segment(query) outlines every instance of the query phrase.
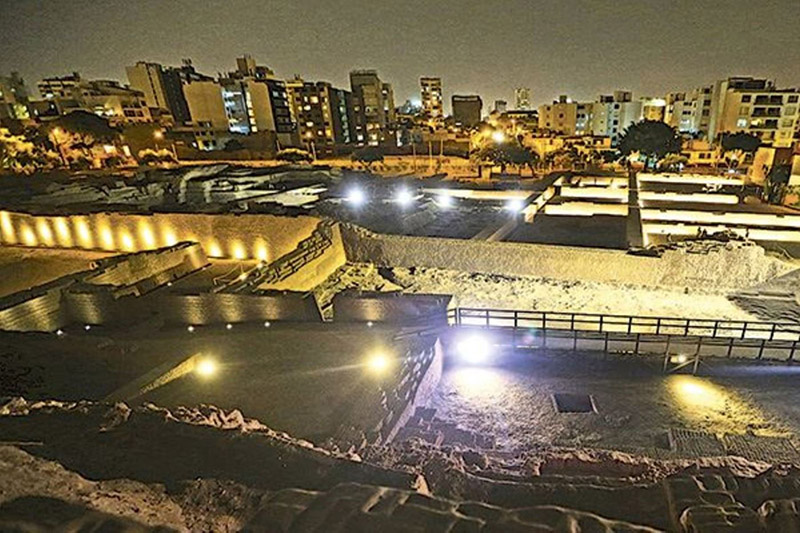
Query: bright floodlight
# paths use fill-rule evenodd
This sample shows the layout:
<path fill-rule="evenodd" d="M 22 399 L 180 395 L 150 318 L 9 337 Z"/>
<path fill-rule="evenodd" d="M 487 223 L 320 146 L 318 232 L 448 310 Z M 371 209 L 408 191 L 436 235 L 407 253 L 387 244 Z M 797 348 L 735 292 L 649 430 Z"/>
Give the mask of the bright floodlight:
<path fill-rule="evenodd" d="M 203 359 L 195 365 L 195 370 L 198 375 L 206 377 L 213 375 L 217 369 L 217 365 L 213 360 L 209 359 Z"/>
<path fill-rule="evenodd" d="M 270 328 L 271 324 L 269 321 L 265 321 L 264 323 L 264 327 L 268 328 L 269 326 Z"/>
<path fill-rule="evenodd" d="M 523 209 L 524 205 L 521 199 L 513 199 L 506 203 L 506 209 L 513 212 L 519 212 Z"/>
<path fill-rule="evenodd" d="M 361 205 L 365 202 L 366 198 L 364 191 L 359 188 L 354 188 L 349 190 L 345 199 L 350 203 L 356 206 Z"/>
<path fill-rule="evenodd" d="M 403 189 L 398 190 L 396 194 L 396 201 L 401 205 L 406 206 L 410 204 L 413 200 L 413 196 L 409 190 L 405 188 L 401 188 Z"/>
<path fill-rule="evenodd" d="M 492 348 L 488 340 L 483 335 L 474 334 L 459 340 L 456 347 L 459 357 L 465 362 L 469 364 L 485 364 L 489 359 L 491 354 Z"/>
<path fill-rule="evenodd" d="M 453 204 L 453 197 L 447 194 L 443 194 L 438 196 L 437 201 L 436 200 L 438 206 L 445 209 L 451 207 Z"/>
<path fill-rule="evenodd" d="M 187 331 L 191 333 L 194 332 L 195 328 L 193 325 L 189 325 L 187 328 Z"/>
<path fill-rule="evenodd" d="M 492 134 L 492 139 L 497 143 L 503 143 L 505 140 L 505 133 L 499 130 L 495 130 Z"/>
<path fill-rule="evenodd" d="M 380 375 L 384 374 L 389 368 L 391 364 L 390 358 L 385 353 L 379 352 L 370 356 L 367 362 L 367 365 L 370 371 L 375 374 Z"/>
<path fill-rule="evenodd" d="M 87 331 L 91 330 L 91 326 L 90 324 L 86 324 L 84 327 L 85 330 Z"/>
<path fill-rule="evenodd" d="M 226 325 L 226 329 L 229 330 L 230 330 L 234 327 L 233 326 L 231 323 L 227 323 Z"/>

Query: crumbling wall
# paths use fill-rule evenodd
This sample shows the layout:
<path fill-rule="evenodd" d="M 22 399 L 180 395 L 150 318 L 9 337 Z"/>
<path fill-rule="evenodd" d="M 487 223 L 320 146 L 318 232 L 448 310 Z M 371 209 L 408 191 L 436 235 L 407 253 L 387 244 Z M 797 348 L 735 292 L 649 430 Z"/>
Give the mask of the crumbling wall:
<path fill-rule="evenodd" d="M 660 286 L 664 285 L 730 288 L 747 287 L 792 270 L 792 265 L 765 255 L 764 249 L 757 246 L 722 246 L 708 253 L 691 253 L 684 250 L 671 251 L 660 257 L 634 256 L 623 251 L 538 244 L 481 241 L 387 235 L 378 235 L 358 227 L 348 226 L 342 228 L 348 261 L 373 263 L 379 266 L 420 267 L 439 268 L 482 273 L 542 277 L 556 279 L 623 283 Z"/>
<path fill-rule="evenodd" d="M 346 291 L 335 295 L 332 302 L 333 308 L 334 320 L 338 322 L 354 321 L 359 322 L 388 322 L 396 324 L 418 323 L 423 320 L 426 325 L 434 325 L 438 322 L 446 325 L 446 313 L 453 296 L 447 295 L 388 293 L 370 293 L 364 294 L 353 291 Z"/>

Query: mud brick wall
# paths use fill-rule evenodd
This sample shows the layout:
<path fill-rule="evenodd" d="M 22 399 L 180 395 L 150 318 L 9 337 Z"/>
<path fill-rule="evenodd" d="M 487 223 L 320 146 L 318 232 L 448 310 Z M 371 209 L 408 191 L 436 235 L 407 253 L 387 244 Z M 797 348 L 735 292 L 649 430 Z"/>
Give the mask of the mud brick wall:
<path fill-rule="evenodd" d="M 346 263 L 346 255 L 339 225 L 326 220 L 319 223 L 310 236 L 299 243 L 296 248 L 270 265 L 268 271 L 265 275 L 266 280 L 258 287 L 263 290 L 282 290 L 305 291 L 311 290 L 326 279 L 335 271 Z"/>
<path fill-rule="evenodd" d="M 442 346 L 436 336 L 429 336 L 416 339 L 409 343 L 407 351 L 402 359 L 400 370 L 395 380 L 382 389 L 382 403 L 387 412 L 376 430 L 376 434 L 367 437 L 374 442 L 388 442 L 392 440 L 399 430 L 412 415 L 416 406 L 424 404 L 441 377 L 443 360 Z"/>
<path fill-rule="evenodd" d="M 321 219 L 306 216 L 286 217 L 261 214 L 225 214 L 159 213 L 153 214 L 99 213 L 65 216 L 34 215 L 0 210 L 0 243 L 35 247 L 72 248 L 125 252 L 152 250 L 185 241 L 201 243 L 208 257 L 272 261 L 293 250 L 301 240 L 308 238 Z"/>
<path fill-rule="evenodd" d="M 133 254 L 105 262 L 100 262 L 98 272 L 90 275 L 85 279 L 85 283 L 97 285 L 126 286 L 138 284 L 149 278 L 157 278 L 165 272 L 172 272 L 169 278 L 180 277 L 203 267 L 209 263 L 201 246 L 195 243 L 182 243 L 175 246 L 151 252 L 144 252 Z"/>
<path fill-rule="evenodd" d="M 65 325 L 68 321 L 68 317 L 62 305 L 62 287 L 54 287 L 44 292 L 30 293 L 29 297 L 11 302 L 5 308 L 0 301 L 0 330 L 11 331 L 53 331 Z"/>
<path fill-rule="evenodd" d="M 229 293 L 175 294 L 165 294 L 149 301 L 166 323 L 202 325 L 220 323 L 251 322 L 273 320 L 300 321 L 322 321 L 318 309 L 312 296 L 299 292 L 276 293 L 272 294 L 233 294 Z"/>
<path fill-rule="evenodd" d="M 452 297 L 448 295 L 429 295 L 425 294 L 379 293 L 362 294 L 350 292 L 343 292 L 337 294 L 333 299 L 334 320 L 343 322 L 354 321 L 364 322 L 369 321 L 377 322 L 412 323 L 424 320 L 427 324 L 434 325 L 439 321 L 446 324 L 446 313 Z"/>
<path fill-rule="evenodd" d="M 352 225 L 342 225 L 347 261 L 373 263 L 379 266 L 400 267 L 430 267 L 491 274 L 501 272 L 506 275 L 535 276 L 555 279 L 626 283 L 649 285 L 693 286 L 699 284 L 709 287 L 733 288 L 750 286 L 789 271 L 791 267 L 776 259 L 766 256 L 763 248 L 752 246 L 720 250 L 705 254 L 684 253 L 678 250 L 667 250 L 661 258 L 630 255 L 623 251 L 538 244 L 384 235 L 376 234 Z"/>

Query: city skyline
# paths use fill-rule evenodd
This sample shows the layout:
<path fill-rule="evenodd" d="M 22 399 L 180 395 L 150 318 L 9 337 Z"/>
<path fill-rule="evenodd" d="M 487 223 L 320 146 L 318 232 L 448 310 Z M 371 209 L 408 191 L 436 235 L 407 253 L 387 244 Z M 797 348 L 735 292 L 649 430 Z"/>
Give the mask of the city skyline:
<path fill-rule="evenodd" d="M 479 94 L 486 103 L 499 99 L 512 102 L 515 87 L 529 87 L 534 108 L 564 93 L 577 100 L 591 101 L 616 89 L 626 89 L 638 96 L 660 96 L 667 92 L 685 90 L 730 76 L 747 75 L 775 78 L 781 87 L 800 85 L 800 36 L 791 28 L 800 15 L 800 4 L 782 0 L 763 2 L 758 6 L 759 17 L 749 17 L 748 2 L 729 2 L 725 11 L 686 3 L 682 9 L 659 12 L 656 2 L 613 2 L 614 10 L 583 2 L 505 2 L 503 7 L 442 2 L 434 6 L 412 1 L 402 5 L 349 3 L 326 12 L 324 3 L 313 0 L 300 6 L 275 3 L 265 6 L 248 0 L 201 6 L 186 3 L 164 14 L 162 4 L 147 0 L 134 5 L 79 1 L 63 4 L 45 0 L 13 4 L 4 8 L 12 19 L 24 22 L 9 26 L 0 39 L 0 72 L 19 71 L 32 87 L 40 78 L 78 71 L 88 78 L 108 78 L 126 81 L 125 66 L 143 60 L 178 65 L 182 57 L 192 58 L 199 71 L 213 75 L 233 69 L 235 57 L 247 52 L 275 70 L 277 76 L 286 80 L 299 73 L 304 79 L 329 81 L 336 86 L 348 87 L 348 73 L 357 68 L 372 68 L 394 86 L 397 104 L 419 96 L 419 77 L 442 77 L 448 113 L 452 94 Z M 366 24 L 371 16 L 392 21 L 392 25 Z M 436 39 L 437 32 L 448 33 L 450 40 Z M 125 32 L 115 20 L 125 20 Z M 566 61 L 574 68 L 563 68 Z"/>

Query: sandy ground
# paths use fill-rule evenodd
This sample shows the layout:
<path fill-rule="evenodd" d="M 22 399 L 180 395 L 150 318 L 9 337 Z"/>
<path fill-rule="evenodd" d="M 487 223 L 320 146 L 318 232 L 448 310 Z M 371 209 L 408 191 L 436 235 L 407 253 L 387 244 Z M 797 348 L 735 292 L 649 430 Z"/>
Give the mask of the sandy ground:
<path fill-rule="evenodd" d="M 605 360 L 576 356 L 547 357 L 529 355 L 494 366 L 466 366 L 451 359 L 438 388 L 427 405 L 437 410 L 436 416 L 470 431 L 496 436 L 498 449 L 516 452 L 558 446 L 614 449 L 656 456 L 666 447 L 666 433 L 672 427 L 718 434 L 752 434 L 768 437 L 797 437 L 800 433 L 800 393 L 796 388 L 797 373 L 793 368 L 735 365 L 704 369 L 705 375 L 663 375 L 656 361 Z M 554 393 L 592 394 L 597 413 L 557 413 L 552 397 Z"/>
<path fill-rule="evenodd" d="M 92 261 L 114 255 L 106 253 L 77 250 L 43 249 L 4 246 L 0 248 L 0 297 L 37 286 L 66 275 L 88 269 Z"/>
<path fill-rule="evenodd" d="M 727 299 L 727 292 L 696 287 L 680 289 L 581 281 L 566 281 L 533 277 L 520 277 L 474 273 L 430 268 L 404 268 L 378 269 L 370 264 L 347 265 L 319 287 L 317 292 L 329 295 L 348 288 L 389 291 L 401 289 L 409 293 L 453 294 L 459 306 L 467 307 L 595 313 L 604 313 L 624 315 L 751 320 L 759 320 Z"/>

